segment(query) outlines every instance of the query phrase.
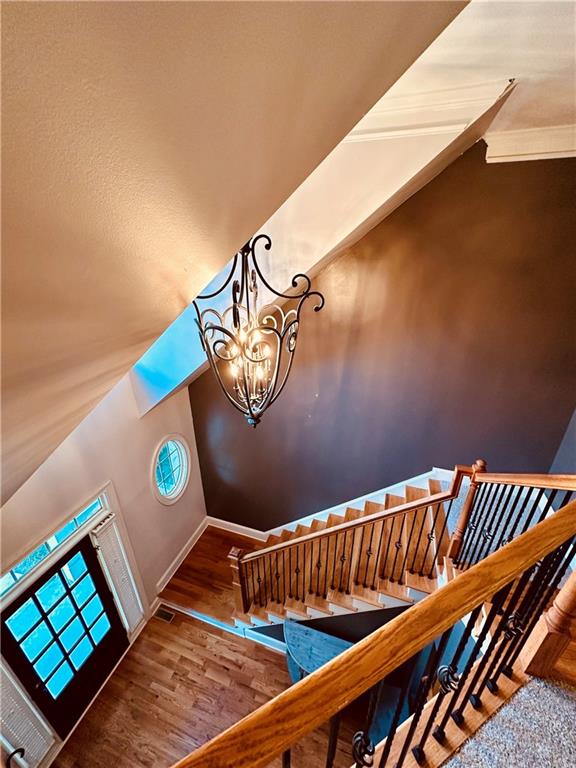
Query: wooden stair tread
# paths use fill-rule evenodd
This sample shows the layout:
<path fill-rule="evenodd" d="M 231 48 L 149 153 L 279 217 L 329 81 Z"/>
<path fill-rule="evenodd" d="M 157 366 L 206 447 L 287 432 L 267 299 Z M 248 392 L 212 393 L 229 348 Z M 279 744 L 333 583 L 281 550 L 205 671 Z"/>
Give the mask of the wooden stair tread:
<path fill-rule="evenodd" d="M 333 615 L 333 611 L 329 609 L 328 600 L 318 596 L 311 594 L 307 594 L 304 601 L 305 605 L 315 610 L 320 611 L 328 615 Z"/>
<path fill-rule="evenodd" d="M 345 521 L 349 521 L 358 519 L 363 516 L 363 511 L 352 507 L 348 507 L 345 512 L 344 519 Z"/>
<path fill-rule="evenodd" d="M 266 607 L 255 607 L 253 606 L 248 613 L 251 618 L 254 617 L 260 621 L 264 621 L 267 625 L 272 623 L 268 617 Z"/>
<path fill-rule="evenodd" d="M 373 605 L 378 608 L 382 608 L 383 606 L 379 599 L 379 592 L 375 589 L 373 590 L 368 587 L 364 587 L 361 585 L 353 585 L 351 593 L 353 597 L 367 603 Z"/>
<path fill-rule="evenodd" d="M 364 505 L 364 515 L 366 516 L 378 513 L 385 509 L 384 505 L 370 500 L 367 500 Z"/>
<path fill-rule="evenodd" d="M 306 605 L 301 601 L 294 598 L 286 598 L 284 605 L 285 610 L 302 616 L 308 618 L 309 615 L 306 609 Z"/>
<path fill-rule="evenodd" d="M 329 590 L 327 598 L 328 602 L 346 609 L 352 613 L 358 612 L 358 608 L 353 603 L 353 596 L 337 590 Z"/>
<path fill-rule="evenodd" d="M 430 594 L 438 588 L 438 581 L 436 577 L 429 578 L 425 575 L 421 576 L 417 573 L 411 574 L 408 570 L 405 574 L 405 581 L 406 585 L 419 591 Z"/>
<path fill-rule="evenodd" d="M 390 509 L 403 504 L 406 503 L 405 497 L 390 493 L 386 493 L 384 501 L 384 509 Z"/>
<path fill-rule="evenodd" d="M 387 579 L 379 579 L 378 586 L 378 591 L 384 595 L 388 595 L 410 603 L 414 602 L 413 598 L 410 597 L 408 593 L 408 589 L 405 585 L 401 585 L 396 582 L 392 582 Z"/>
<path fill-rule="evenodd" d="M 284 620 L 286 619 L 286 614 L 285 607 L 279 603 L 275 603 L 269 602 L 266 606 L 265 610 L 267 614 L 279 619 Z"/>
<path fill-rule="evenodd" d="M 416 501 L 425 498 L 429 495 L 426 490 L 417 486 L 413 486 L 407 485 L 405 488 L 405 493 L 406 501 Z"/>
<path fill-rule="evenodd" d="M 256 548 L 257 550 L 266 548 L 274 546 L 279 543 L 283 540 L 281 536 L 276 534 L 270 534 L 267 539 L 260 543 Z"/>

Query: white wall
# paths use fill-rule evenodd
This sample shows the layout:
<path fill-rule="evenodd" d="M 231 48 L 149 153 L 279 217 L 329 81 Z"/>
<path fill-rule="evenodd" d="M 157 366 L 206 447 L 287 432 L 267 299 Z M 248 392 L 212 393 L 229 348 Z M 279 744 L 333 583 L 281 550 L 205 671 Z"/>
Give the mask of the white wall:
<path fill-rule="evenodd" d="M 108 482 L 112 482 L 148 599 L 152 601 L 156 594 L 156 585 L 198 527 L 206 514 L 190 406 L 186 389 L 176 393 L 144 416 L 139 417 L 128 374 L 111 391 L 2 508 L 1 518 L 2 536 L 2 571 L 15 562 L 45 539 Z M 187 439 L 191 454 L 191 473 L 189 485 L 181 498 L 169 507 L 155 500 L 150 484 L 150 469 L 155 449 L 164 436 L 170 433 L 179 433 Z"/>

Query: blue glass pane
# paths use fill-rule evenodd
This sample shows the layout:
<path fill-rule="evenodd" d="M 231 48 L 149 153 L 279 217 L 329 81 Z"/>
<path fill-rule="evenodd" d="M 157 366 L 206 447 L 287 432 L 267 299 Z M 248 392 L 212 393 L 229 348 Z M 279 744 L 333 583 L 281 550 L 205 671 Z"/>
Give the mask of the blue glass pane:
<path fill-rule="evenodd" d="M 54 534 L 54 537 L 59 544 L 66 540 L 76 530 L 77 526 L 76 522 L 73 518 L 69 523 L 67 523 L 64 527 Z"/>
<path fill-rule="evenodd" d="M 90 633 L 95 643 L 98 644 L 102 638 L 106 635 L 110 628 L 110 623 L 106 615 L 104 613 L 102 616 L 94 625 L 90 630 Z"/>
<path fill-rule="evenodd" d="M 42 680 L 45 680 L 52 672 L 64 657 L 57 643 L 53 642 L 34 665 L 35 670 Z"/>
<path fill-rule="evenodd" d="M 4 594 L 16 583 L 16 579 L 9 570 L 8 572 L 3 575 L 0 579 L 0 595 Z"/>
<path fill-rule="evenodd" d="M 75 609 L 69 597 L 66 597 L 51 611 L 48 617 L 51 624 L 55 631 L 58 632 L 65 626 L 75 613 Z"/>
<path fill-rule="evenodd" d="M 169 495 L 174 489 L 176 485 L 173 476 L 168 477 L 170 478 L 165 479 L 164 486 L 164 493 L 165 495 Z"/>
<path fill-rule="evenodd" d="M 97 594 L 90 601 L 86 607 L 82 611 L 82 615 L 87 625 L 91 625 L 94 621 L 100 614 L 103 610 L 103 606 L 101 601 Z"/>
<path fill-rule="evenodd" d="M 66 651 L 69 651 L 76 643 L 84 633 L 84 628 L 78 616 L 60 635 L 59 638 Z"/>
<path fill-rule="evenodd" d="M 87 571 L 87 567 L 84 559 L 81 553 L 77 553 L 74 557 L 70 559 L 62 569 L 62 572 L 68 584 L 72 584 L 79 579 L 79 577 Z"/>
<path fill-rule="evenodd" d="M 5 622 L 15 639 L 18 640 L 26 634 L 40 619 L 41 615 L 33 600 L 30 598 L 9 618 Z"/>
<path fill-rule="evenodd" d="M 85 521 L 92 517 L 99 511 L 102 509 L 102 505 L 100 499 L 97 499 L 89 506 L 75 517 L 76 522 L 77 521 L 78 525 L 82 525 Z"/>
<path fill-rule="evenodd" d="M 94 647 L 89 638 L 85 636 L 71 653 L 70 658 L 75 669 L 78 670 L 93 651 Z"/>
<path fill-rule="evenodd" d="M 52 607 L 57 600 L 65 594 L 65 587 L 59 574 L 54 574 L 41 588 L 36 591 L 36 595 L 42 607 L 47 611 Z"/>
<path fill-rule="evenodd" d="M 82 580 L 72 591 L 75 600 L 78 606 L 82 607 L 84 604 L 95 591 L 94 583 L 90 575 L 86 575 Z"/>
<path fill-rule="evenodd" d="M 168 458 L 169 454 L 168 443 L 166 443 L 161 449 L 159 453 L 159 462 L 166 461 Z"/>
<path fill-rule="evenodd" d="M 53 698 L 56 699 L 72 679 L 74 674 L 68 662 L 64 662 L 52 677 L 46 684 L 46 686 Z"/>
<path fill-rule="evenodd" d="M 44 543 L 34 551 L 11 569 L 17 578 L 21 578 L 38 565 L 49 553 L 49 547 Z"/>
<path fill-rule="evenodd" d="M 169 455 L 164 456 L 166 457 L 159 458 L 159 465 L 164 476 L 166 476 L 171 470 L 171 461 Z"/>
<path fill-rule="evenodd" d="M 39 655 L 53 639 L 53 636 L 46 623 L 43 620 L 20 644 L 21 648 L 29 660 L 32 661 L 38 657 Z"/>

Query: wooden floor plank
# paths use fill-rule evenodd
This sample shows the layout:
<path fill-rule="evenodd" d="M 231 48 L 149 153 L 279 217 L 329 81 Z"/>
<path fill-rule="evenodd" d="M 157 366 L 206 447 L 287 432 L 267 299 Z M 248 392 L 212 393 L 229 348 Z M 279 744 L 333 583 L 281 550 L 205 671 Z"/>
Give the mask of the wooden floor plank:
<path fill-rule="evenodd" d="M 160 595 L 162 600 L 187 609 L 191 609 L 231 624 L 235 606 L 232 588 L 232 574 L 228 558 L 231 547 L 236 547 L 251 551 L 262 545 L 261 541 L 209 526 L 194 546 Z"/>
<path fill-rule="evenodd" d="M 177 612 L 172 624 L 152 618 L 52 765 L 58 768 L 166 768 L 288 687 L 290 682 L 283 655 Z M 293 765 L 320 768 L 324 766 L 327 741 L 327 728 L 323 728 L 297 745 Z M 351 728 L 343 725 L 336 766 L 348 766 L 350 762 Z M 278 768 L 282 764 L 277 761 L 271 765 Z"/>

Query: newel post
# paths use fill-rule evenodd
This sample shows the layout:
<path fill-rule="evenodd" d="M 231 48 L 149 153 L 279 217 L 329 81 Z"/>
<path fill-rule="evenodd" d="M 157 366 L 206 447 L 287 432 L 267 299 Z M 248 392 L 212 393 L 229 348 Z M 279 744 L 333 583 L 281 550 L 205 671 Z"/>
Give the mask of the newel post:
<path fill-rule="evenodd" d="M 453 559 L 456 558 L 459 553 L 466 529 L 468 525 L 478 486 L 476 479 L 476 475 L 486 472 L 486 462 L 482 459 L 477 459 L 473 466 L 473 471 L 469 490 L 465 500 L 463 506 L 456 528 L 449 545 L 447 556 Z"/>
<path fill-rule="evenodd" d="M 243 575 L 241 568 L 241 559 L 245 551 L 233 546 L 229 553 L 228 557 L 232 571 L 233 592 L 236 610 L 241 613 L 246 613 L 249 607 L 245 581 Z"/>
<path fill-rule="evenodd" d="M 572 640 L 576 638 L 576 571 L 574 571 L 556 597 L 551 607 L 540 619 L 529 638 L 520 657 L 521 662 L 526 673 L 542 677 L 548 677 L 552 674 L 554 665 Z"/>

